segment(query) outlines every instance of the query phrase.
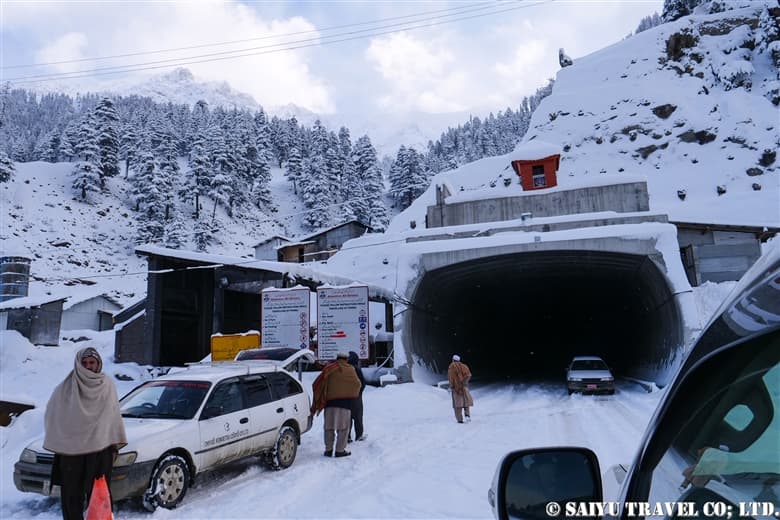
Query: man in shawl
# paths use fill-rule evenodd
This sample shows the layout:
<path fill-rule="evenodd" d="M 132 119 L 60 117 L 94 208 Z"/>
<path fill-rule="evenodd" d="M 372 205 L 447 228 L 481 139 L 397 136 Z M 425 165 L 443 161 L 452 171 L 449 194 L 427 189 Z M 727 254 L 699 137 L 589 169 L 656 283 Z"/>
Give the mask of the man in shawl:
<path fill-rule="evenodd" d="M 44 448 L 55 453 L 51 483 L 61 485 L 62 514 L 65 520 L 82 520 L 85 506 L 89 499 L 95 479 L 104 476 L 110 485 L 113 462 L 118 450 L 127 444 L 126 436 L 114 382 L 102 372 L 102 359 L 96 349 L 89 347 L 79 351 L 76 355 L 73 369 L 53 391 L 46 408 Z"/>
<path fill-rule="evenodd" d="M 471 376 L 470 368 L 464 363 L 460 361 L 460 356 L 456 354 L 452 356 L 452 361 L 448 368 L 448 378 L 450 386 L 455 417 L 458 423 L 464 423 L 464 414 L 467 421 L 470 421 L 469 407 L 473 406 L 473 399 L 469 391 L 468 386 Z"/>
<path fill-rule="evenodd" d="M 361 384 L 355 370 L 348 362 L 348 354 L 344 352 L 338 352 L 336 360 L 325 366 L 320 374 L 313 383 L 313 399 L 311 409 L 312 415 L 319 414 L 324 408 L 324 426 L 325 456 L 332 457 L 335 442 L 335 457 L 350 456 L 351 452 L 345 450 L 351 425 L 351 411 L 353 402 L 359 395 Z"/>

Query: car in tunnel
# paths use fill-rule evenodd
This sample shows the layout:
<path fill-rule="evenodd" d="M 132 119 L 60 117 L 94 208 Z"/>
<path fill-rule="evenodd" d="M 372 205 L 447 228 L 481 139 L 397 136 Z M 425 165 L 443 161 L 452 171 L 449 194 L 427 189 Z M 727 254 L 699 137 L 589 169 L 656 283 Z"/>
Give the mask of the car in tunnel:
<path fill-rule="evenodd" d="M 590 448 L 567 446 L 521 449 L 506 454 L 498 464 L 487 498 L 496 518 L 546 519 L 551 517 L 628 518 L 633 516 L 668 518 L 777 518 L 780 513 L 780 317 L 780 241 L 772 246 L 746 273 L 703 330 L 682 362 L 650 421 L 632 463 L 614 466 L 602 475 L 597 455 Z"/>
<path fill-rule="evenodd" d="M 575 356 L 566 369 L 566 382 L 569 395 L 575 392 L 587 393 L 585 392 L 602 392 L 610 394 L 614 394 L 615 389 L 614 384 L 614 377 L 609 368 L 602 358 L 595 356 Z"/>

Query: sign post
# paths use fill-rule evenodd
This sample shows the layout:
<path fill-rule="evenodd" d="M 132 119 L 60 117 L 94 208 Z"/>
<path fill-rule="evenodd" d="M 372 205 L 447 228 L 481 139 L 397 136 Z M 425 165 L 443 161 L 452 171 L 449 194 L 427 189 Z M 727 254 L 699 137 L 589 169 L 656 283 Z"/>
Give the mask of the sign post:
<path fill-rule="evenodd" d="M 321 287 L 317 289 L 318 359 L 323 360 L 334 360 L 339 351 L 355 351 L 361 359 L 369 359 L 369 311 L 368 286 L 351 285 L 335 287 Z"/>
<path fill-rule="evenodd" d="M 267 288 L 262 291 L 261 321 L 262 347 L 293 347 L 303 349 L 309 348 L 310 292 L 308 288 L 298 286 L 288 289 Z"/>

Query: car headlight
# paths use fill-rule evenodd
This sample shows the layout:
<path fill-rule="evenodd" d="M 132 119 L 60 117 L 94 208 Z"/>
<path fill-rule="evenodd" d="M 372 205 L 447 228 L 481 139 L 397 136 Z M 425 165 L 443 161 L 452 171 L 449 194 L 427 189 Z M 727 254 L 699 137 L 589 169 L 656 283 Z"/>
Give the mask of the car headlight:
<path fill-rule="evenodd" d="M 137 452 L 129 452 L 123 453 L 118 454 L 114 462 L 113 466 L 118 467 L 130 465 L 134 463 L 137 457 Z"/>
<path fill-rule="evenodd" d="M 613 381 L 613 377 L 604 377 L 600 379 L 602 380 L 600 381 L 605 382 L 609 382 Z"/>
<path fill-rule="evenodd" d="M 24 449 L 21 454 L 19 461 L 27 463 L 37 463 L 37 454 L 35 451 L 28 449 Z"/>

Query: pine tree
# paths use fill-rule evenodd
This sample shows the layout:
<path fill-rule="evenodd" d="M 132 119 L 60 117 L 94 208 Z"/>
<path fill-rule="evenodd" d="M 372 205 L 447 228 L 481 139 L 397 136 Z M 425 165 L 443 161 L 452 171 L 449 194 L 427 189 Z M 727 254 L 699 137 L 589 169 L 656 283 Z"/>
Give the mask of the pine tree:
<path fill-rule="evenodd" d="M 160 190 L 159 175 L 159 170 L 151 152 L 147 150 L 141 153 L 134 167 L 134 174 L 131 180 L 136 207 L 139 214 L 137 221 L 137 243 L 159 243 L 163 238 L 165 226 L 165 215 L 163 195 Z"/>
<path fill-rule="evenodd" d="M 304 225 L 311 229 L 315 229 L 326 226 L 330 224 L 330 210 L 329 188 L 325 172 L 326 166 L 324 158 L 318 155 L 313 157 L 307 162 L 308 167 L 305 173 L 306 181 L 301 188 L 302 197 L 305 206 L 309 211 L 304 215 L 303 220 Z"/>
<path fill-rule="evenodd" d="M 4 182 L 8 182 L 12 177 L 15 172 L 15 167 L 13 162 L 4 151 L 0 150 L 0 183 Z"/>
<path fill-rule="evenodd" d="M 297 147 L 293 147 L 289 150 L 286 168 L 286 172 L 285 174 L 286 178 L 292 182 L 294 194 L 298 195 L 297 184 L 302 175 L 302 161 L 300 152 Z"/>
<path fill-rule="evenodd" d="M 193 240 L 196 250 L 202 252 L 206 251 L 208 247 L 214 240 L 212 229 L 212 225 L 205 219 L 201 218 L 197 218 L 194 223 Z"/>
<path fill-rule="evenodd" d="M 125 179 L 128 179 L 129 171 L 135 160 L 138 154 L 139 140 L 138 132 L 134 122 L 129 122 L 122 126 L 120 141 L 119 153 L 118 158 L 125 161 Z"/>
<path fill-rule="evenodd" d="M 95 108 L 94 115 L 97 144 L 99 148 L 99 157 L 98 161 L 101 183 L 103 187 L 106 178 L 116 176 L 119 172 L 119 140 L 117 127 L 119 119 L 113 102 L 108 98 L 103 98 Z"/>
<path fill-rule="evenodd" d="M 206 195 L 209 189 L 210 185 L 211 164 L 204 148 L 204 136 L 199 134 L 193 144 L 188 163 L 188 169 L 185 173 L 185 179 L 182 187 L 181 198 L 185 201 L 193 200 L 194 204 L 194 217 L 197 221 L 200 217 L 200 198 Z"/>
<path fill-rule="evenodd" d="M 375 150 L 368 136 L 364 135 L 355 143 L 353 157 L 355 166 L 356 176 L 359 180 L 361 193 L 358 194 L 357 201 L 351 204 L 356 217 L 360 222 L 379 230 L 384 229 L 388 222 L 387 210 L 382 199 L 384 188 L 381 169 L 378 164 Z"/>
<path fill-rule="evenodd" d="M 170 209 L 169 217 L 165 222 L 164 226 L 163 243 L 166 248 L 179 249 L 185 244 L 185 234 L 184 223 L 180 212 L 174 207 Z"/>
<path fill-rule="evenodd" d="M 73 188 L 80 193 L 82 200 L 86 200 L 88 192 L 100 192 L 100 171 L 97 163 L 99 160 L 99 150 L 96 143 L 90 140 L 85 142 L 81 147 L 81 153 L 83 160 L 78 163 L 73 171 L 74 179 L 72 185 Z"/>

